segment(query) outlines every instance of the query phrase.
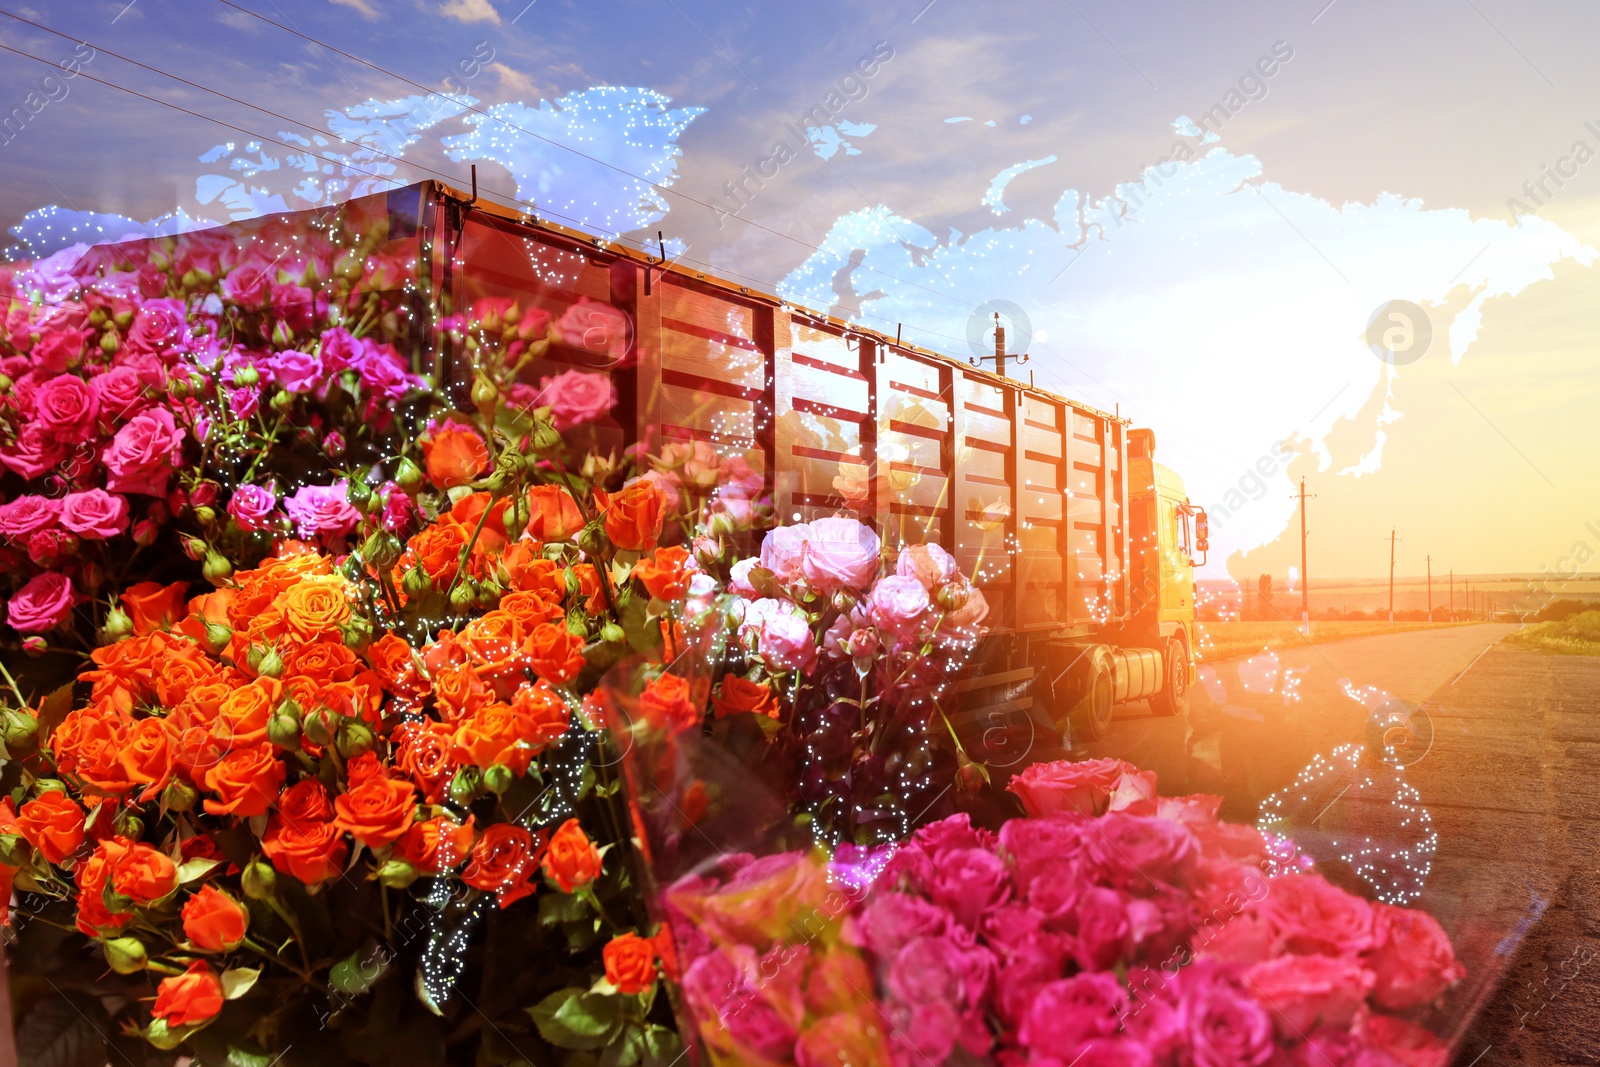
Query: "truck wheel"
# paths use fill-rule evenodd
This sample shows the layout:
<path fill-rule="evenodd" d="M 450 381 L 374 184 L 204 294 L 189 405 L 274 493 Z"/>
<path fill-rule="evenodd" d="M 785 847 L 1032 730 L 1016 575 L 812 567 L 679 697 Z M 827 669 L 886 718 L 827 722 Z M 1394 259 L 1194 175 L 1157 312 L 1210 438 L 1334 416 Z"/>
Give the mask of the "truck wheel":
<path fill-rule="evenodd" d="M 1074 744 L 1080 741 L 1097 741 L 1103 738 L 1109 729 L 1113 713 L 1113 685 L 1109 665 L 1102 656 L 1095 656 L 1089 666 L 1087 683 L 1082 695 L 1070 715 L 1071 740 Z"/>
<path fill-rule="evenodd" d="M 1187 713 L 1189 706 L 1189 688 L 1188 683 L 1189 665 L 1185 643 L 1175 637 L 1168 644 L 1165 657 L 1165 668 L 1162 689 L 1155 695 L 1149 698 L 1150 707 L 1157 716 L 1169 717 Z"/>

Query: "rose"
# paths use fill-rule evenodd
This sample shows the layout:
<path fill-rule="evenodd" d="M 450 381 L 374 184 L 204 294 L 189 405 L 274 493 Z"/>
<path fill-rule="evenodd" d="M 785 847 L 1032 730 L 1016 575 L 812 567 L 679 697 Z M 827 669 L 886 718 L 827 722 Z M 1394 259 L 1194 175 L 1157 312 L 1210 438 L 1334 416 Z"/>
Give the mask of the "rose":
<path fill-rule="evenodd" d="M 565 684 L 575 679 L 585 666 L 583 651 L 585 644 L 584 638 L 574 634 L 562 624 L 542 623 L 533 628 L 527 639 L 526 648 L 529 666 L 542 678 L 556 685 Z"/>
<path fill-rule="evenodd" d="M 485 769 L 499 764 L 506 767 L 517 775 L 525 774 L 536 748 L 527 739 L 529 720 L 505 703 L 490 703 L 472 712 L 458 722 L 452 738 L 451 756 L 456 762 Z"/>
<path fill-rule="evenodd" d="M 1449 1050 L 1430 1030 L 1413 1022 L 1392 1016 L 1373 1013 L 1364 1015 L 1359 1025 L 1360 1036 L 1370 1049 L 1381 1050 L 1404 1067 L 1445 1067 L 1449 1059 Z M 1367 1061 L 1353 1061 L 1364 1066 Z"/>
<path fill-rule="evenodd" d="M 914 637 L 919 625 L 930 606 L 927 590 L 915 578 L 891 575 L 882 579 L 873 587 L 868 602 L 870 619 L 880 631 L 897 635 L 904 641 Z"/>
<path fill-rule="evenodd" d="M 499 907 L 504 908 L 535 891 L 531 876 L 539 863 L 538 846 L 533 834 L 523 827 L 505 823 L 497 823 L 489 827 L 472 851 L 471 859 L 462 874 L 462 880 L 471 887 L 496 893 Z"/>
<path fill-rule="evenodd" d="M 535 406 L 550 407 L 556 431 L 565 431 L 577 425 L 593 421 L 607 413 L 616 404 L 616 391 L 608 375 L 569 370 L 554 377 L 542 379 Z"/>
<path fill-rule="evenodd" d="M 204 800 L 204 809 L 208 814 L 247 817 L 266 814 L 286 776 L 286 768 L 276 755 L 277 751 L 271 743 L 263 742 L 257 745 L 234 747 L 216 763 L 205 769 L 202 784 L 206 790 L 215 794 L 217 798 Z"/>
<path fill-rule="evenodd" d="M 601 874 L 602 862 L 600 853 L 576 819 L 568 819 L 552 836 L 543 859 L 543 871 L 564 893 L 571 893 L 592 883 Z"/>
<path fill-rule="evenodd" d="M 1093 824 L 1085 819 L 1066 814 L 1059 814 L 1051 817 L 1010 819 L 1002 824 L 999 834 L 1000 846 L 1011 857 L 1014 868 L 1014 880 L 1021 891 L 1027 891 L 1032 881 L 1059 859 L 1078 855 L 1082 851 L 1084 835 L 1093 832 Z"/>
<path fill-rule="evenodd" d="M 846 1010 L 819 1018 L 805 1027 L 794 1047 L 794 1057 L 797 1067 L 837 1067 L 844 1064 L 881 1064 L 889 1062 L 881 1033 L 862 1010 Z"/>
<path fill-rule="evenodd" d="M 349 833 L 358 843 L 375 850 L 393 843 L 411 827 L 416 809 L 416 801 L 413 787 L 410 782 L 379 775 L 367 779 L 334 800 L 336 815 L 333 823 L 336 828 Z"/>
<path fill-rule="evenodd" d="M 636 479 L 615 495 L 596 489 L 594 495 L 602 515 L 607 536 L 615 547 L 629 551 L 649 551 L 654 548 L 662 528 L 664 517 L 664 497 L 660 488 L 648 479 Z"/>
<path fill-rule="evenodd" d="M 448 418 L 436 424 L 422 443 L 424 462 L 430 481 L 439 489 L 447 489 L 469 483 L 481 475 L 489 466 L 488 451 L 481 436 L 469 425 Z"/>
<path fill-rule="evenodd" d="M 226 509 L 242 529 L 248 532 L 261 532 L 272 529 L 277 499 L 274 483 L 264 487 L 246 483 L 235 489 Z"/>
<path fill-rule="evenodd" d="M 100 841 L 92 855 L 74 869 L 73 875 L 77 888 L 78 914 L 76 920 L 77 928 L 87 936 L 96 937 L 102 929 L 119 929 L 134 919 L 131 911 L 110 913 L 105 901 L 105 892 L 115 866 L 128 852 L 130 844 L 125 838 L 108 838 Z"/>
<path fill-rule="evenodd" d="M 1246 986 L 1271 1013 L 1280 1037 L 1292 1040 L 1320 1026 L 1341 1027 L 1349 1024 L 1374 984 L 1373 972 L 1353 960 L 1323 955 L 1286 955 L 1253 965 L 1244 972 Z"/>
<path fill-rule="evenodd" d="M 147 786 L 138 799 L 142 802 L 157 794 L 171 779 L 174 757 L 170 740 L 170 725 L 161 718 L 150 717 L 138 720 L 124 738 L 117 754 L 117 761 L 130 782 L 142 783 Z"/>
<path fill-rule="evenodd" d="M 233 951 L 244 939 L 248 928 L 249 912 L 231 896 L 211 885 L 205 885 L 185 902 L 181 914 L 184 933 L 189 942 L 202 951 L 211 952 Z"/>
<path fill-rule="evenodd" d="M 1091 886 L 1083 891 L 1072 910 L 1078 928 L 1073 948 L 1074 955 L 1080 967 L 1087 971 L 1103 971 L 1121 961 L 1129 949 L 1132 938 L 1128 901 L 1117 891 L 1101 886 Z"/>
<path fill-rule="evenodd" d="M 939 1005 L 951 1010 L 958 1017 L 948 1020 L 960 1028 L 961 1016 L 978 1023 L 976 1029 L 982 1034 L 981 1015 L 986 1007 L 996 968 L 995 958 L 987 948 L 970 946 L 950 937 L 922 937 L 902 949 L 889 968 L 886 982 L 889 992 L 906 1007 Z M 981 1055 L 986 1046 L 970 1050 Z"/>
<path fill-rule="evenodd" d="M 532 486 L 529 491 L 530 517 L 526 530 L 529 536 L 540 542 L 569 541 L 584 525 L 583 517 L 570 493 L 563 487 L 547 484 Z"/>
<path fill-rule="evenodd" d="M 153 1016 L 164 1020 L 169 1028 L 176 1028 L 197 1025 L 214 1017 L 221 1011 L 224 1001 L 223 987 L 220 980 L 205 962 L 197 960 L 189 965 L 184 973 L 165 978 L 161 981 L 152 1011 Z"/>
<path fill-rule="evenodd" d="M 612 305 L 581 296 L 578 302 L 568 307 L 554 326 L 554 333 L 565 344 L 620 360 L 626 355 L 631 335 L 631 324 L 626 314 Z"/>
<path fill-rule="evenodd" d="M 1278 933 L 1287 951 L 1307 954 L 1352 955 L 1369 950 L 1374 945 L 1374 912 L 1368 902 L 1329 883 L 1317 874 L 1298 874 L 1273 880 L 1271 893 L 1263 907 Z"/>
<path fill-rule="evenodd" d="M 106 540 L 121 534 L 128 527 L 129 511 L 126 499 L 119 495 L 110 494 L 98 487 L 81 492 L 68 493 L 61 502 L 60 520 L 63 527 L 86 540 Z"/>
<path fill-rule="evenodd" d="M 655 958 L 655 946 L 651 940 L 639 937 L 636 933 L 629 931 L 611 938 L 602 951 L 605 976 L 620 993 L 627 995 L 643 993 L 653 985 L 656 977 Z"/>
<path fill-rule="evenodd" d="M 308 886 L 317 884 L 339 874 L 344 864 L 348 849 L 338 831 L 329 823 L 314 820 L 296 819 L 282 811 L 272 816 L 262 840 L 262 850 L 275 869 L 296 878 Z"/>
<path fill-rule="evenodd" d="M 730 578 L 729 585 L 730 591 L 740 596 L 750 599 L 756 599 L 761 595 L 751 583 L 751 572 L 757 567 L 762 565 L 760 559 L 753 557 L 736 561 L 730 569 Z"/>
<path fill-rule="evenodd" d="M 1152 880 L 1177 885 L 1193 865 L 1200 852 L 1192 833 L 1182 825 L 1158 818 L 1120 813 L 1108 813 L 1094 824 L 1095 832 L 1088 836 L 1089 853 L 1107 880 L 1125 888 L 1146 891 Z"/>
<path fill-rule="evenodd" d="M 912 545 L 902 549 L 896 563 L 896 574 L 902 577 L 914 578 L 930 593 L 959 576 L 959 568 L 954 558 L 936 543 Z"/>
<path fill-rule="evenodd" d="M 1260 1067 L 1271 1059 L 1276 1049 L 1273 1037 L 1273 1024 L 1267 1011 L 1236 982 L 1228 979 L 1214 969 L 1202 964 L 1184 974 L 1180 991 L 1182 1002 L 1181 1016 L 1186 1022 L 1188 1046 L 1195 1067 Z"/>
<path fill-rule="evenodd" d="M 945 851 L 938 857 L 929 889 L 933 901 L 947 909 L 958 922 L 972 930 L 985 912 L 1001 904 L 1010 897 L 1012 889 L 1005 863 L 990 850 L 979 848 L 960 848 Z"/>
<path fill-rule="evenodd" d="M 164 496 L 174 466 L 177 462 L 186 431 L 177 427 L 171 411 L 158 407 L 136 415 L 118 431 L 111 445 L 101 456 L 108 473 L 106 488 L 113 492 Z"/>
<path fill-rule="evenodd" d="M 749 604 L 739 630 L 740 639 L 754 642 L 756 648 L 770 670 L 778 673 L 804 669 L 815 659 L 817 649 L 807 621 L 796 606 L 785 600 L 766 598 Z"/>
<path fill-rule="evenodd" d="M 640 581 L 653 598 L 664 601 L 674 601 L 682 599 L 687 593 L 690 579 L 693 573 L 688 566 L 690 558 L 687 550 L 678 546 L 659 548 L 649 557 L 642 560 L 633 567 L 632 576 Z"/>
<path fill-rule="evenodd" d="M 59 521 L 62 507 L 62 502 L 35 494 L 24 494 L 0 505 L 0 534 L 17 541 L 25 541 L 31 534 L 54 525 Z"/>
<path fill-rule="evenodd" d="M 180 340 L 186 317 L 186 308 L 181 300 L 170 298 L 146 299 L 138 310 L 136 317 L 123 342 L 124 349 L 133 354 L 143 355 L 161 352 Z"/>
<path fill-rule="evenodd" d="M 1012 779 L 1007 789 L 1016 794 L 1029 814 L 1036 817 L 1062 811 L 1076 811 L 1086 815 L 1099 815 L 1105 811 L 1122 775 L 1140 773 L 1131 765 L 1117 759 L 1093 759 L 1078 762 L 1060 761 L 1034 764 Z"/>
<path fill-rule="evenodd" d="M 656 727 L 672 733 L 694 728 L 700 724 L 702 716 L 701 708 L 693 698 L 692 685 L 682 677 L 668 673 L 660 675 L 647 686 L 640 695 L 640 713 L 642 718 Z"/>
<path fill-rule="evenodd" d="M 1072 1048 L 1089 1039 L 1108 1036 L 1116 1032 L 1128 1007 L 1127 993 L 1121 983 L 1110 973 L 1079 973 L 1067 979 L 1050 982 L 1041 987 L 1018 1028 L 1017 1040 L 1024 1047 L 1047 1054 Z"/>
<path fill-rule="evenodd" d="M 51 436 L 43 426 L 36 422 L 26 422 L 18 432 L 15 444 L 11 447 L 0 451 L 0 462 L 26 479 L 36 479 L 52 469 L 67 456 L 67 449 L 64 443 Z"/>
<path fill-rule="evenodd" d="M 447 816 L 438 816 L 429 820 L 415 823 L 395 842 L 393 857 L 406 861 L 423 874 L 439 874 L 454 868 L 468 858 L 473 846 L 472 816 L 464 825 Z"/>
<path fill-rule="evenodd" d="M 735 714 L 747 712 L 773 719 L 781 718 L 781 711 L 775 695 L 769 686 L 735 675 L 729 675 L 723 678 L 719 693 L 712 699 L 716 718 L 720 719 Z"/>
<path fill-rule="evenodd" d="M 179 884 L 176 866 L 166 854 L 142 842 L 135 842 L 116 860 L 111 872 L 112 891 L 128 898 L 139 906 L 147 905 L 174 892 Z"/>
<path fill-rule="evenodd" d="M 828 594 L 841 590 L 860 592 L 870 587 L 881 566 L 881 545 L 878 537 L 870 528 L 854 519 L 843 517 L 817 519 L 809 524 L 812 533 L 801 555 L 801 571 L 806 580 L 818 590 Z"/>
<path fill-rule="evenodd" d="M 347 500 L 347 482 L 342 479 L 330 486 L 305 485 L 292 497 L 285 499 L 284 508 L 296 525 L 298 535 L 304 539 L 339 537 L 349 534 L 360 523 L 361 515 Z"/>
<path fill-rule="evenodd" d="M 93 334 L 92 330 L 85 328 L 73 328 L 71 316 L 55 316 L 40 323 L 39 338 L 29 353 L 35 366 L 41 373 L 58 374 L 79 361 L 83 355 L 85 344 Z"/>
<path fill-rule="evenodd" d="M 69 443 L 83 442 L 93 435 L 97 409 L 96 399 L 91 387 L 76 375 L 60 374 L 44 382 L 33 395 L 34 417 L 53 437 Z"/>
<path fill-rule="evenodd" d="M 84 812 L 74 801 L 61 792 L 51 789 L 23 805 L 17 817 L 18 829 L 31 846 L 50 863 L 59 865 L 75 854 L 84 841 Z"/>
<path fill-rule="evenodd" d="M 797 583 L 802 577 L 802 563 L 806 548 L 813 535 L 812 527 L 808 524 L 800 523 L 776 528 L 768 532 L 762 542 L 760 558 L 760 566 L 771 572 L 779 583 L 787 585 Z"/>
<path fill-rule="evenodd" d="M 1380 1006 L 1394 1010 L 1403 1010 L 1428 1003 L 1465 975 L 1465 970 L 1457 960 L 1450 942 L 1437 920 L 1426 912 L 1380 903 L 1371 906 L 1374 917 L 1374 946 L 1365 958 L 1375 977 L 1373 998 Z"/>
<path fill-rule="evenodd" d="M 124 590 L 118 599 L 130 617 L 136 635 L 141 636 L 160 630 L 170 630 L 187 616 L 187 597 L 188 583 L 182 581 L 163 586 L 156 581 L 138 582 Z"/>
<path fill-rule="evenodd" d="M 15 630 L 25 633 L 42 633 L 52 629 L 67 619 L 77 598 L 71 583 L 64 575 L 52 571 L 36 575 L 14 595 L 7 607 L 7 620 Z"/>

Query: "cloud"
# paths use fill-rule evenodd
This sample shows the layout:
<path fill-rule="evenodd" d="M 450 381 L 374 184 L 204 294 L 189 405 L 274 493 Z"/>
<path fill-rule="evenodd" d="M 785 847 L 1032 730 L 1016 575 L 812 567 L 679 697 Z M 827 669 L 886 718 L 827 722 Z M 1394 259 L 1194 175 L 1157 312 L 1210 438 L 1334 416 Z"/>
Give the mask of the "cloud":
<path fill-rule="evenodd" d="M 499 62 L 492 62 L 488 67 L 498 78 L 499 94 L 503 100 L 519 100 L 525 102 L 530 102 L 557 95 L 554 91 L 543 89 L 527 74 Z"/>
<path fill-rule="evenodd" d="M 374 20 L 378 17 L 378 13 L 372 6 L 369 0 L 331 0 L 334 4 L 352 8 L 359 12 L 362 16 L 370 20 Z"/>
<path fill-rule="evenodd" d="M 449 0 L 440 9 L 440 14 L 468 23 L 486 21 L 498 24 L 501 20 L 499 14 L 487 0 Z M 354 0 L 365 4 L 366 0 Z"/>

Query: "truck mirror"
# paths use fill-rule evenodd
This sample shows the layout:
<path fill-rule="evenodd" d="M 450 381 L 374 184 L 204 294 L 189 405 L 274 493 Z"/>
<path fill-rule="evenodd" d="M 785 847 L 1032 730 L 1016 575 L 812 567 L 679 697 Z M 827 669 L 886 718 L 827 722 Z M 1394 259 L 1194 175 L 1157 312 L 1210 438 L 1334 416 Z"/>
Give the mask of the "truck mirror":
<path fill-rule="evenodd" d="M 1197 510 L 1195 516 L 1196 550 L 1202 553 L 1208 553 L 1209 531 L 1209 523 L 1207 513 L 1203 510 Z"/>

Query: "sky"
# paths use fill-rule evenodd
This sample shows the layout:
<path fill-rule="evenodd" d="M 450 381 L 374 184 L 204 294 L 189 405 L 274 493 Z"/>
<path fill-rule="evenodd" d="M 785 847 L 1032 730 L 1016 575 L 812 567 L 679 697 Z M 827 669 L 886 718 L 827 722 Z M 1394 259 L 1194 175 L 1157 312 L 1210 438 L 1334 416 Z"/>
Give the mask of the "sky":
<path fill-rule="evenodd" d="M 1278 574 L 1300 563 L 1296 487 L 1305 478 L 1312 579 L 1387 574 L 1390 530 L 1398 531 L 1397 571 L 1527 572 L 1600 555 L 1600 162 L 1600 75 L 1584 49 L 1600 27 L 1600 9 L 1579 3 L 1417 2 L 979 4 L 957 0 L 789 5 L 498 0 L 113 0 L 57 0 L 33 7 L 1 2 L 0 71 L 0 223 L 12 256 L 55 250 L 90 213 L 112 233 L 329 203 L 380 182 L 446 177 L 463 187 L 475 162 L 482 191 L 600 234 L 637 242 L 661 230 L 684 262 L 964 357 L 994 308 L 1025 338 L 1036 383 L 1154 428 L 1158 453 L 1213 518 L 1209 576 Z"/>

